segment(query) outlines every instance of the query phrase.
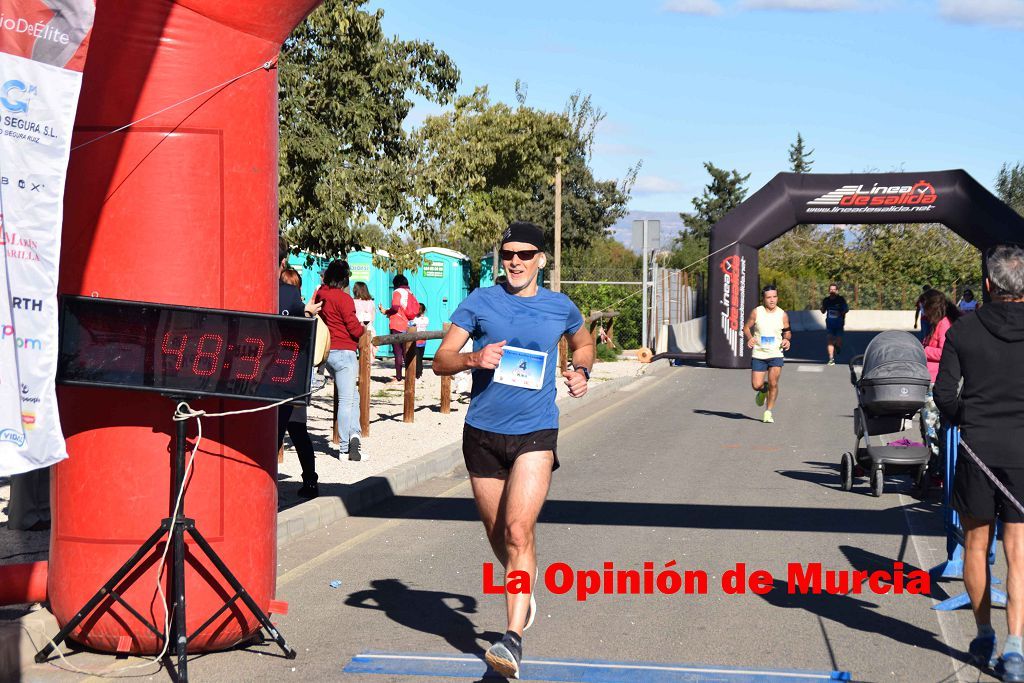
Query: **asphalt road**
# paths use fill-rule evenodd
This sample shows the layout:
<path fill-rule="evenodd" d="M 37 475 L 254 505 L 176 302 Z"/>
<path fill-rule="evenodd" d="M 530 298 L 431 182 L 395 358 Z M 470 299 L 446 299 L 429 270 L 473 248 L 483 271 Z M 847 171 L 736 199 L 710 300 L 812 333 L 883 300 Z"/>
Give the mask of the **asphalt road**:
<path fill-rule="evenodd" d="M 525 638 L 525 657 L 699 664 L 708 666 L 849 671 L 859 681 L 920 681 L 979 680 L 979 673 L 960 660 L 973 625 L 969 612 L 941 614 L 930 609 L 934 599 L 918 594 L 803 595 L 787 593 L 787 565 L 819 562 L 832 570 L 876 570 L 902 561 L 908 570 L 929 567 L 943 558 L 944 546 L 937 494 L 924 502 L 912 498 L 910 480 L 891 476 L 881 499 L 869 496 L 865 480 L 850 494 L 838 489 L 837 462 L 851 445 L 854 398 L 845 366 L 822 367 L 822 338 L 809 332 L 798 339 L 783 374 L 774 425 L 761 424 L 746 372 L 687 367 L 662 369 L 595 407 L 564 419 L 558 452 L 562 461 L 538 526 L 540 566 L 564 561 L 574 569 L 601 569 L 606 561 L 621 569 L 640 569 L 647 560 L 658 570 L 674 559 L 677 569 L 704 570 L 709 581 L 707 594 L 595 595 L 584 601 L 538 588 L 539 617 Z M 343 673 L 350 658 L 363 652 L 479 654 L 504 626 L 503 598 L 482 593 L 482 563 L 492 560 L 463 474 L 459 472 L 319 532 L 281 552 L 277 597 L 290 602 L 290 614 L 274 619 L 300 656 L 286 661 L 268 644 L 192 658 L 190 672 L 196 681 L 304 680 L 381 681 L 428 680 L 397 676 Z M 724 593 L 722 574 L 740 563 L 772 573 L 774 590 L 765 595 Z M 138 661 L 78 652 L 67 659 L 81 669 L 112 671 Z M 26 680 L 68 680 L 59 663 L 32 668 Z M 936 599 L 961 590 L 961 583 L 932 586 Z M 855 352 L 871 335 L 850 335 Z"/>

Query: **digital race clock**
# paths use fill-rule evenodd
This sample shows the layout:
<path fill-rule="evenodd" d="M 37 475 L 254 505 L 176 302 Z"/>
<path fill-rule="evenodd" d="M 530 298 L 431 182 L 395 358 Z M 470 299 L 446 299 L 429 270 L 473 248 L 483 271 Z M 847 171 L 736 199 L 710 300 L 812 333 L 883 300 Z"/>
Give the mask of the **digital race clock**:
<path fill-rule="evenodd" d="M 252 399 L 271 402 L 303 396 L 309 391 L 316 319 L 75 296 L 62 296 L 60 313 L 58 383 L 154 391 L 167 394 Z"/>

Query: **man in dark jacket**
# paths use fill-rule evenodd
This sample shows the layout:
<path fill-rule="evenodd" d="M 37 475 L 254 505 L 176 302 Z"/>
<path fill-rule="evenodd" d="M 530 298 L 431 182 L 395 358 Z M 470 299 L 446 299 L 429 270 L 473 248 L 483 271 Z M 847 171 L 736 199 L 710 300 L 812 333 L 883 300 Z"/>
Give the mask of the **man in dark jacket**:
<path fill-rule="evenodd" d="M 960 426 L 962 439 L 1016 500 L 1024 500 L 1024 249 L 1016 246 L 1000 246 L 988 253 L 986 287 L 991 296 L 991 304 L 981 307 L 975 315 L 963 317 L 948 331 L 933 394 L 936 405 L 947 420 Z M 965 536 L 964 579 L 978 627 L 978 635 L 970 644 L 969 655 L 980 666 L 989 665 L 996 649 L 996 638 L 990 622 L 990 592 L 987 555 L 997 516 L 1003 520 L 1003 543 L 1008 565 L 1007 604 L 1008 636 L 997 666 L 1004 681 L 1024 681 L 1024 655 L 1021 638 L 1024 627 L 1024 517 L 961 446 L 956 471 L 951 505 L 959 512 Z"/>

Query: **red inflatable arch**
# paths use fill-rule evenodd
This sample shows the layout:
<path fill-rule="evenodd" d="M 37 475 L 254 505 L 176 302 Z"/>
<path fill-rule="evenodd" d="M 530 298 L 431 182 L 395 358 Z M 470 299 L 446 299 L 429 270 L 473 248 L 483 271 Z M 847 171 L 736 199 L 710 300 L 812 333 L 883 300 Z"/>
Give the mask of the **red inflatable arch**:
<path fill-rule="evenodd" d="M 67 182 L 60 292 L 261 312 L 277 311 L 277 74 L 274 62 L 284 39 L 319 0 L 134 0 L 99 3 L 86 65 Z M 53 523 L 48 591 L 51 609 L 63 626 L 170 512 L 171 401 L 145 393 L 64 387 L 58 395 L 70 458 L 55 467 L 52 485 Z M 260 606 L 266 610 L 274 596 L 276 575 L 276 462 L 274 410 L 247 416 L 204 420 L 203 441 L 187 491 L 186 511 Z M 97 649 L 114 650 L 121 636 L 130 636 L 132 652 L 156 652 L 162 643 L 121 606 L 113 603 L 86 620 L 72 637 Z M 189 633 L 206 621 L 230 593 L 207 561 L 189 555 L 187 581 Z M 219 649 L 252 635 L 259 625 L 247 612 L 228 611 L 189 646 L 192 651 Z M 156 595 L 156 554 L 132 580 L 126 599 L 144 615 L 162 624 L 165 612 Z M 253 405 L 207 399 L 192 404 L 211 412 Z M 162 112 L 122 132 L 109 132 L 155 112 Z"/>

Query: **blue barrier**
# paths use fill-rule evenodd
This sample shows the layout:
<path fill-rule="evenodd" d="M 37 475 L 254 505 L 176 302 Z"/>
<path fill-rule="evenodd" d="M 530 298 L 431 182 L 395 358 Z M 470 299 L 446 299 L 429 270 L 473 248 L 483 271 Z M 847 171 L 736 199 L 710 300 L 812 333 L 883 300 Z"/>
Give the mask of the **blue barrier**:
<path fill-rule="evenodd" d="M 943 502 L 943 518 L 946 535 L 947 559 L 929 570 L 931 578 L 963 579 L 963 536 L 958 514 L 951 504 L 954 475 L 958 456 L 959 428 L 951 425 L 943 425 L 941 429 L 945 438 L 945 464 Z M 942 611 L 949 611 L 971 605 L 969 597 L 965 592 L 950 597 L 934 605 L 932 609 Z M 1007 598 L 1006 594 L 990 586 L 990 596 L 992 605 L 1005 606 Z M 990 547 L 988 559 L 990 566 L 995 563 L 996 541 L 999 529 L 997 520 L 997 528 Z M 991 580 L 993 584 L 999 583 L 998 579 L 993 576 Z"/>

